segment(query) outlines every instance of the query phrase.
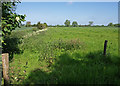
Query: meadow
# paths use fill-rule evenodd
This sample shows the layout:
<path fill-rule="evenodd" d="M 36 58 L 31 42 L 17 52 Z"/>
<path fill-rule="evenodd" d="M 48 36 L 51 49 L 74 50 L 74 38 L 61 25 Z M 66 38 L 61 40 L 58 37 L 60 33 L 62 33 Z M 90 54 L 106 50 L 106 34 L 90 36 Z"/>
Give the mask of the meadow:
<path fill-rule="evenodd" d="M 10 53 L 10 68 L 9 72 L 10 82 L 12 84 L 115 84 L 119 85 L 120 83 L 120 59 L 118 56 L 118 28 L 114 27 L 49 27 L 47 31 L 41 32 L 40 33 L 27 38 L 22 37 L 34 31 L 31 29 L 27 29 L 23 28 L 23 30 L 18 30 L 12 32 L 12 33 L 7 40 L 12 41 L 8 43 L 9 49 L 5 49 Z M 107 52 L 106 56 L 103 55 L 104 43 L 105 40 L 108 40 L 107 48 Z"/>

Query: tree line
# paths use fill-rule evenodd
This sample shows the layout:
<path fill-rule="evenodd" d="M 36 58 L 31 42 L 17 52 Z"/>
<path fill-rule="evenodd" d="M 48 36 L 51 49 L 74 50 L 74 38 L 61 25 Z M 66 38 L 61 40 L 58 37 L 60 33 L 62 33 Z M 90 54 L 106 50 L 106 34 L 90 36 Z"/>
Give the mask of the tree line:
<path fill-rule="evenodd" d="M 120 24 L 116 24 L 110 23 L 109 24 L 105 26 L 106 25 L 93 25 L 94 22 L 93 21 L 89 21 L 89 24 L 87 25 L 80 25 L 76 22 L 78 21 L 73 21 L 71 25 L 71 23 L 70 20 L 66 20 L 64 23 L 64 25 L 58 25 L 60 24 L 56 25 L 47 25 L 47 23 L 43 23 L 43 24 L 39 22 L 36 24 L 31 25 L 31 23 L 32 22 L 28 21 L 25 26 L 28 27 L 38 27 L 39 29 L 43 29 L 47 27 L 92 27 L 90 26 L 95 27 L 109 27 L 107 26 L 112 27 L 120 27 Z"/>
<path fill-rule="evenodd" d="M 29 21 L 25 23 L 27 24 L 22 26 L 31 27 L 37 27 L 39 29 L 43 29 L 47 27 L 48 26 L 47 23 L 41 23 L 39 22 L 36 24 L 31 25 L 31 22 Z"/>
<path fill-rule="evenodd" d="M 95 27 L 96 26 L 97 27 L 102 26 L 102 27 L 106 25 L 93 25 L 94 22 L 93 21 L 89 21 L 89 24 L 87 25 L 78 25 L 77 21 L 73 21 L 71 26 L 70 21 L 71 20 L 66 20 L 64 23 L 66 27 L 78 27 L 91 26 Z M 116 24 L 110 23 L 106 26 L 111 26 L 120 27 L 120 24 Z"/>

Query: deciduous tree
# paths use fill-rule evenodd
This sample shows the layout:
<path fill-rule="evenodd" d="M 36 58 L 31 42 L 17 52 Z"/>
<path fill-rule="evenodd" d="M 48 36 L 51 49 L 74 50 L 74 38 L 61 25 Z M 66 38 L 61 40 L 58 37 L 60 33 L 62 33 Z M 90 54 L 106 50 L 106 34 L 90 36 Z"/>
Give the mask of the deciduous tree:
<path fill-rule="evenodd" d="M 69 27 L 70 25 L 70 20 L 66 20 L 64 23 L 66 27 Z"/>
<path fill-rule="evenodd" d="M 113 23 L 109 23 L 108 26 L 114 26 Z"/>
<path fill-rule="evenodd" d="M 93 25 L 93 21 L 89 21 L 89 25 L 92 26 Z"/>
<path fill-rule="evenodd" d="M 73 21 L 72 24 L 73 27 L 77 27 L 78 25 L 79 24 L 75 21 Z"/>

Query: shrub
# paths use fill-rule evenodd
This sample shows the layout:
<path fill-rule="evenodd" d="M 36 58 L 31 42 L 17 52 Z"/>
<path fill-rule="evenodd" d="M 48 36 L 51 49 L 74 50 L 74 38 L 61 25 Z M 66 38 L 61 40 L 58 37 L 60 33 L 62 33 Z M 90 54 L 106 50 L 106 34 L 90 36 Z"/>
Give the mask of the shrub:
<path fill-rule="evenodd" d="M 42 24 L 39 22 L 38 21 L 37 28 L 39 29 L 43 29 L 47 27 L 46 24 Z"/>
<path fill-rule="evenodd" d="M 45 26 L 48 27 L 47 23 L 44 23 Z"/>

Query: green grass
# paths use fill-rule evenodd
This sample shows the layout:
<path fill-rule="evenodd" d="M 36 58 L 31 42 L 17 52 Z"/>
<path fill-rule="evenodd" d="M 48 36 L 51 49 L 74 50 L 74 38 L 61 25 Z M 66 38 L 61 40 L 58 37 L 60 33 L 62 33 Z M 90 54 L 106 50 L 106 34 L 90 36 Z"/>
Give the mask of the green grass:
<path fill-rule="evenodd" d="M 118 56 L 118 28 L 112 27 L 61 27 L 59 28 L 49 28 L 48 30 L 37 35 L 32 36 L 28 38 L 23 38 L 22 40 L 22 44 L 19 44 L 19 49 L 21 49 L 23 53 L 15 54 L 14 54 L 13 58 L 10 62 L 10 73 L 9 71 L 10 76 L 11 84 L 21 84 L 19 83 L 26 84 L 72 84 L 120 84 L 120 76 L 119 72 L 120 68 L 120 59 Z M 32 33 L 32 30 L 23 30 L 21 31 L 17 31 L 12 33 L 11 37 L 19 37 L 25 35 L 29 33 Z M 104 41 L 108 39 L 107 50 L 107 55 L 103 57 Z"/>

